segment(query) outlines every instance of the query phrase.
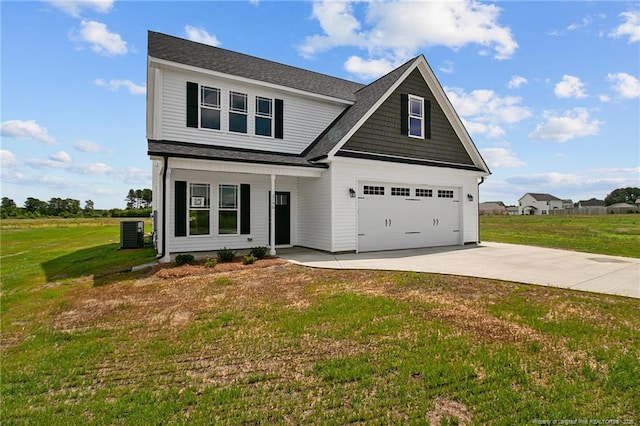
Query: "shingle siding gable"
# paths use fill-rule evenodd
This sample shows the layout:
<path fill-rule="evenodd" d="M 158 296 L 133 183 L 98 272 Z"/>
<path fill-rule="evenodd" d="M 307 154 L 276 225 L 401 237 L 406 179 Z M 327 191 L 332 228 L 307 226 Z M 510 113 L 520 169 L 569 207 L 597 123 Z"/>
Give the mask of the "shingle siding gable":
<path fill-rule="evenodd" d="M 356 151 L 366 153 L 405 157 L 440 162 L 473 165 L 473 161 L 424 80 L 420 72 L 417 68 L 409 75 L 389 97 L 342 147 L 341 151 Z M 426 139 L 411 138 L 401 133 L 401 94 L 412 94 L 422 97 L 431 104 L 431 139 Z"/>

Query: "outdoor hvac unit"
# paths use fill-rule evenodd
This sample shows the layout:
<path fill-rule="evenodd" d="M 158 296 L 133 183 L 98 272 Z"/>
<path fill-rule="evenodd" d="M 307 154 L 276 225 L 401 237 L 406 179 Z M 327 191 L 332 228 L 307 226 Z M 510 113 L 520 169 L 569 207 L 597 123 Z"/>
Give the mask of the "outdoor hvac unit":
<path fill-rule="evenodd" d="M 143 247 L 144 243 L 144 221 L 120 221 L 120 249 L 138 248 Z"/>

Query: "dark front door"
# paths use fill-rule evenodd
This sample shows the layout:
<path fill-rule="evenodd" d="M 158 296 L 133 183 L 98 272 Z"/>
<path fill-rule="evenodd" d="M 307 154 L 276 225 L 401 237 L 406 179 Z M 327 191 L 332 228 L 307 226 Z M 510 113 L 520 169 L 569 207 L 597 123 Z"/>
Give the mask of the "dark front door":
<path fill-rule="evenodd" d="M 286 245 L 290 244 L 290 192 L 280 192 L 276 191 L 275 200 L 275 214 L 276 218 L 275 223 L 275 241 L 276 245 Z M 271 214 L 271 210 L 269 210 L 269 214 Z"/>

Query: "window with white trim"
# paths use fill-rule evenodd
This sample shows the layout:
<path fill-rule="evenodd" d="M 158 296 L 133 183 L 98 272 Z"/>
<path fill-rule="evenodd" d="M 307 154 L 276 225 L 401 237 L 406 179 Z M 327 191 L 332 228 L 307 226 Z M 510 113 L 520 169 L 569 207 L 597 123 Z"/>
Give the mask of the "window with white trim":
<path fill-rule="evenodd" d="M 247 94 L 231 91 L 229 93 L 229 132 L 247 133 L 248 100 Z"/>
<path fill-rule="evenodd" d="M 392 187 L 391 190 L 391 195 L 394 196 L 403 196 L 407 197 L 410 196 L 410 189 L 408 188 L 396 187 Z"/>
<path fill-rule="evenodd" d="M 202 128 L 220 130 L 221 114 L 220 93 L 221 95 L 220 89 L 211 87 L 201 86 L 200 122 Z"/>
<path fill-rule="evenodd" d="M 408 118 L 409 122 L 408 128 L 410 137 L 420 138 L 423 139 L 424 137 L 424 98 L 413 95 L 408 95 Z"/>
<path fill-rule="evenodd" d="M 417 188 L 416 188 L 415 192 L 415 196 L 418 197 L 431 197 L 433 196 L 433 192 L 431 189 Z"/>
<path fill-rule="evenodd" d="M 454 198 L 454 191 L 452 190 L 438 190 L 438 198 Z"/>
<path fill-rule="evenodd" d="M 210 184 L 194 183 L 189 183 L 189 235 L 210 235 Z"/>
<path fill-rule="evenodd" d="M 273 99 L 264 97 L 256 96 L 255 127 L 255 135 L 272 137 L 273 133 Z"/>
<path fill-rule="evenodd" d="M 364 185 L 364 195 L 384 195 L 384 186 L 374 186 Z"/>
<path fill-rule="evenodd" d="M 218 234 L 238 234 L 238 185 L 228 185 L 220 184 L 219 189 L 218 224 Z"/>

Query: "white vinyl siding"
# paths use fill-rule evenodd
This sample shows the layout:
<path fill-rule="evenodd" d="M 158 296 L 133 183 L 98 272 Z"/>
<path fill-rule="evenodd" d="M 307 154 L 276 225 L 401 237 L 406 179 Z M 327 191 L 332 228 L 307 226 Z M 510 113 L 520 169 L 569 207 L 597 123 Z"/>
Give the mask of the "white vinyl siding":
<path fill-rule="evenodd" d="M 331 172 L 327 169 L 320 178 L 299 178 L 300 215 L 299 240 L 301 246 L 327 251 L 332 251 L 331 242 L 331 220 L 332 216 L 331 189 Z"/>
<path fill-rule="evenodd" d="M 162 140 L 175 141 L 289 153 L 301 153 L 322 131 L 326 129 L 344 109 L 345 105 L 295 95 L 256 85 L 223 79 L 217 79 L 207 76 L 166 69 L 162 69 L 161 111 L 155 113 L 155 117 L 159 117 Z M 221 131 L 186 127 L 186 81 L 196 82 L 200 85 L 221 89 Z M 282 99 L 284 103 L 283 125 L 284 139 L 269 138 L 255 134 L 255 105 L 256 96 L 274 99 Z M 248 107 L 247 134 L 229 132 L 229 95 L 231 91 L 247 94 Z"/>

